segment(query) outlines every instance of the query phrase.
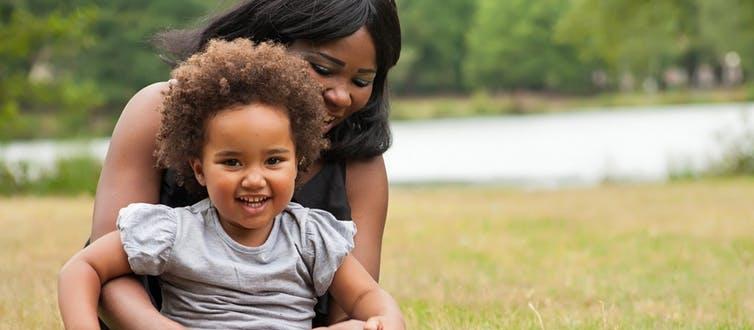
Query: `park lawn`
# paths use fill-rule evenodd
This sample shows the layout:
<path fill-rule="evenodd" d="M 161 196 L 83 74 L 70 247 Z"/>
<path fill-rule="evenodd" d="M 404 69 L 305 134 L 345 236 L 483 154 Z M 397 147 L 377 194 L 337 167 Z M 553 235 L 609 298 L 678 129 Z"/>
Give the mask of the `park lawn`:
<path fill-rule="evenodd" d="M 729 89 L 705 90 L 671 90 L 650 94 L 642 92 L 608 92 L 592 95 L 561 95 L 548 93 L 519 91 L 515 93 L 504 93 L 492 95 L 483 93 L 467 96 L 395 97 L 391 103 L 391 120 L 417 120 L 439 118 L 458 118 L 478 116 L 495 116 L 513 114 L 525 114 L 567 112 L 589 110 L 602 110 L 619 109 L 627 107 L 652 107 L 672 105 L 705 104 L 741 102 L 751 102 L 754 98 L 754 86 L 748 90 L 744 87 Z"/>
<path fill-rule="evenodd" d="M 754 328 L 754 179 L 679 182 L 663 185 L 626 185 L 546 191 L 523 191 L 491 186 L 392 186 L 389 220 L 385 233 L 381 284 L 399 300 L 410 329 L 589 328 L 597 329 L 714 328 Z M 56 272 L 66 259 L 80 248 L 88 233 L 92 201 L 90 197 L 62 198 L 17 197 L 0 199 L 0 261 L 0 316 L 3 329 L 39 329 L 60 328 L 55 296 Z"/>

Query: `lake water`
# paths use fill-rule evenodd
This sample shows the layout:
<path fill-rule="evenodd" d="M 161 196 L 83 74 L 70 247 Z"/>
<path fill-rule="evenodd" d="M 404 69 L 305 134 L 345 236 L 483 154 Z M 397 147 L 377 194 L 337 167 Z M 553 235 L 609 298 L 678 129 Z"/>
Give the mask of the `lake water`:
<path fill-rule="evenodd" d="M 623 108 L 565 113 L 485 118 L 447 119 L 392 123 L 394 145 L 385 155 L 389 179 L 393 183 L 452 182 L 495 183 L 528 187 L 556 187 L 572 185 L 589 185 L 609 180 L 642 181 L 662 181 L 675 172 L 703 170 L 719 159 L 726 144 L 746 130 L 754 130 L 754 104 L 725 104 L 717 105 L 672 106 L 636 108 Z M 52 165 L 55 159 L 80 153 L 87 153 L 103 159 L 108 145 L 107 138 L 80 142 L 37 141 L 11 143 L 0 147 L 0 157 L 11 165 L 23 160 L 32 164 L 33 171 L 42 170 Z"/>

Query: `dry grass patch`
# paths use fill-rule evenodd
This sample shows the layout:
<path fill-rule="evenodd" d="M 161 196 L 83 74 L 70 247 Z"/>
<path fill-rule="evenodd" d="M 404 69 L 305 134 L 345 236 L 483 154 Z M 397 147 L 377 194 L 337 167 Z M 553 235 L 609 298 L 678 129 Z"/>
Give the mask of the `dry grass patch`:
<path fill-rule="evenodd" d="M 735 328 L 749 328 L 754 319 L 754 212 L 750 198 L 754 195 L 754 180 L 712 181 L 651 186 L 607 186 L 589 189 L 521 192 L 491 187 L 397 187 L 392 190 L 389 221 L 383 257 L 383 283 L 402 302 L 411 323 L 418 328 L 541 328 L 536 314 L 541 315 L 545 328 Z"/>
<path fill-rule="evenodd" d="M 754 214 L 751 199 L 754 194 L 754 180 L 726 180 L 642 186 L 608 186 L 586 189 L 525 192 L 494 187 L 435 186 L 420 187 L 393 187 L 383 254 L 382 285 L 400 301 L 411 329 L 576 328 L 580 329 L 731 328 L 751 329 L 754 318 Z M 57 269 L 80 248 L 88 234 L 92 201 L 88 198 L 28 198 L 0 199 L 0 257 L 5 262 L 0 269 L 0 327 L 11 329 L 44 329 L 60 327 L 56 305 L 55 288 Z"/>
<path fill-rule="evenodd" d="M 63 327 L 58 315 L 56 289 L 57 285 L 57 272 L 66 260 L 76 251 L 82 247 L 89 234 L 92 204 L 91 198 L 12 198 L 0 199 L 0 242 L 0 260 L 4 260 L 0 271 L 0 316 L 3 329 L 57 329 Z"/>

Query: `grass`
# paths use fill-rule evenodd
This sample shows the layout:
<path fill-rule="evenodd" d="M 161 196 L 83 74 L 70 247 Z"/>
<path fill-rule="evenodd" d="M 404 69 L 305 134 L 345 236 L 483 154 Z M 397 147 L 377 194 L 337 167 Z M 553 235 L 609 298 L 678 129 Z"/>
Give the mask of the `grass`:
<path fill-rule="evenodd" d="M 46 139 L 55 138 L 83 138 L 107 136 L 111 134 L 116 122 L 120 109 L 113 115 L 100 114 L 87 116 L 86 120 L 80 120 L 73 116 L 63 114 L 59 111 L 35 112 L 26 111 L 20 113 L 20 115 L 0 124 L 5 124 L 0 126 L 0 142 L 4 142 L 16 140 Z"/>
<path fill-rule="evenodd" d="M 754 87 L 750 87 L 751 91 L 744 87 L 733 89 L 705 90 L 672 90 L 651 94 L 640 92 L 625 93 L 609 92 L 588 96 L 574 96 L 529 92 L 520 92 L 512 94 L 488 95 L 481 92 L 469 97 L 463 96 L 452 97 L 444 96 L 401 98 L 395 98 L 391 103 L 391 120 L 412 120 L 449 117 L 487 116 L 510 114 L 520 114 L 575 111 L 591 108 L 608 108 L 622 106 L 652 106 L 676 104 L 688 104 L 742 102 L 754 100 Z"/>
<path fill-rule="evenodd" d="M 51 169 L 31 170 L 32 164 L 27 162 L 21 162 L 9 164 L 0 159 L 0 196 L 27 194 L 38 195 L 68 195 L 82 193 L 94 195 L 102 165 L 100 160 L 90 155 L 73 153 L 64 158 L 57 159 Z"/>
<path fill-rule="evenodd" d="M 680 328 L 703 329 L 753 329 L 754 317 L 754 212 L 750 204 L 754 189 L 753 179 L 710 179 L 698 182 L 676 182 L 665 185 L 627 185 L 552 191 L 522 191 L 490 186 L 462 186 L 392 187 L 388 226 L 385 233 L 381 284 L 399 300 L 411 329 L 497 329 L 501 328 L 556 329 L 653 329 Z M 0 199 L 0 259 L 6 262 L 0 269 L 0 314 L 7 329 L 60 328 L 55 300 L 55 275 L 61 264 L 81 246 L 89 230 L 91 198 L 45 198 L 25 197 Z"/>

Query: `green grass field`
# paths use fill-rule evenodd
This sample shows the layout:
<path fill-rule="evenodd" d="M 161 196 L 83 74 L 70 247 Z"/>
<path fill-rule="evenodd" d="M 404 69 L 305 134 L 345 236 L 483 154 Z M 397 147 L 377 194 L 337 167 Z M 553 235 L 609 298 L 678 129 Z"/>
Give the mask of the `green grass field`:
<path fill-rule="evenodd" d="M 743 87 L 732 89 L 704 90 L 673 90 L 652 94 L 641 92 L 610 92 L 587 96 L 561 95 L 532 92 L 523 92 L 494 95 L 478 94 L 466 96 L 396 97 L 391 103 L 391 120 L 416 120 L 436 118 L 458 118 L 474 116 L 494 116 L 510 114 L 550 113 L 559 112 L 579 111 L 587 109 L 609 110 L 616 107 L 651 107 L 669 105 L 726 103 L 735 102 L 751 102 L 754 98 L 754 86 L 749 89 Z"/>
<path fill-rule="evenodd" d="M 411 329 L 572 329 L 678 329 L 754 329 L 754 179 L 740 179 L 633 186 L 629 185 L 550 191 L 522 191 L 489 186 L 477 187 L 455 186 L 393 187 L 383 255 L 382 284 L 399 300 Z M 0 199 L 0 302 L 0 329 L 48 329 L 61 327 L 56 306 L 56 272 L 66 259 L 79 249 L 88 234 L 92 200 L 88 198 L 47 198 L 21 197 Z"/>

